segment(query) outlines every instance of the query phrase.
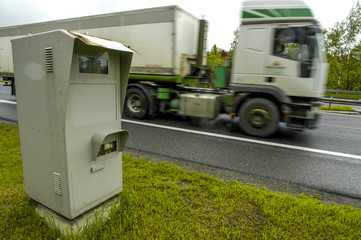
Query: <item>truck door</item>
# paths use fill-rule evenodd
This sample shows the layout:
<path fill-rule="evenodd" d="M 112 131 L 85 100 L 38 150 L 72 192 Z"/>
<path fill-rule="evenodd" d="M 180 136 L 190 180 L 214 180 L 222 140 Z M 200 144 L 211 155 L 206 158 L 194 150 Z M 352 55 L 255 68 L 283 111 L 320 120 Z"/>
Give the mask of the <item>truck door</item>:
<path fill-rule="evenodd" d="M 271 47 L 271 54 L 269 54 L 266 63 L 266 72 L 267 78 L 271 84 L 281 88 L 287 95 L 294 96 L 305 96 L 305 92 L 311 91 L 313 87 L 312 71 L 314 60 L 316 54 L 315 47 L 316 42 L 314 36 L 308 27 L 275 27 L 271 33 L 271 39 L 273 47 Z"/>

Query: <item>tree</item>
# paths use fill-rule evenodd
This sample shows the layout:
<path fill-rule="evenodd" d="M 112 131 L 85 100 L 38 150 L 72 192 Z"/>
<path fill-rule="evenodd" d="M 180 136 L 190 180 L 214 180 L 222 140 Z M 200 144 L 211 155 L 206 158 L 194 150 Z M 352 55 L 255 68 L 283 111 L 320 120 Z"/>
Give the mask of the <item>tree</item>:
<path fill-rule="evenodd" d="M 237 45 L 238 41 L 239 29 L 238 27 L 234 32 L 234 37 L 232 43 L 229 45 L 231 45 L 229 53 L 229 58 L 231 59 L 233 58 L 233 54 Z"/>
<path fill-rule="evenodd" d="M 207 64 L 213 67 L 218 66 L 225 63 L 225 58 L 226 58 L 222 52 L 225 53 L 225 51 L 217 47 L 216 44 L 214 44 L 210 52 L 207 53 Z M 239 27 L 234 32 L 234 38 L 231 44 L 230 43 L 231 46 L 229 52 L 225 54 L 228 55 L 227 59 L 231 60 L 233 56 L 233 53 L 238 42 Z M 229 64 L 229 61 L 228 63 L 225 64 Z"/>
<path fill-rule="evenodd" d="M 361 31 L 361 7 L 359 1 L 353 6 L 346 19 L 341 22 L 336 23 L 334 27 L 329 30 L 324 31 L 325 45 L 328 61 L 330 65 L 328 82 L 327 87 L 332 88 L 350 90 L 354 90 L 361 89 L 361 71 L 360 67 L 361 53 L 361 43 L 360 39 Z"/>
<path fill-rule="evenodd" d="M 218 48 L 215 43 L 210 52 L 207 53 L 207 65 L 209 65 L 213 67 L 219 66 L 220 65 L 224 62 L 224 58 L 222 56 L 222 49 Z"/>

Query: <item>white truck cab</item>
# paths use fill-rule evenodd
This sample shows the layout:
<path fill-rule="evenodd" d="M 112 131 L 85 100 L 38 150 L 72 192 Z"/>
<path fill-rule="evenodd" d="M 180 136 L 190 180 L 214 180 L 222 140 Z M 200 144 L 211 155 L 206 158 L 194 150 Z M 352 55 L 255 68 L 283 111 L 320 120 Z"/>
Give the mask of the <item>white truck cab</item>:
<path fill-rule="evenodd" d="M 239 99 L 245 99 L 245 92 L 248 100 L 252 98 L 267 99 L 280 111 L 280 119 L 286 122 L 288 127 L 298 130 L 315 127 L 317 120 L 317 114 L 318 108 L 317 99 L 321 97 L 327 76 L 328 65 L 323 50 L 321 38 L 321 29 L 308 6 L 302 0 L 248 0 L 243 2 L 241 17 L 242 21 L 240 27 L 237 46 L 234 55 L 230 83 L 230 87 L 240 95 Z M 276 113 L 267 110 L 267 106 L 256 102 L 252 108 L 242 111 L 243 116 L 254 131 L 268 119 L 273 118 Z M 240 127 L 247 132 L 243 123 Z M 239 110 L 245 109 L 244 104 Z"/>

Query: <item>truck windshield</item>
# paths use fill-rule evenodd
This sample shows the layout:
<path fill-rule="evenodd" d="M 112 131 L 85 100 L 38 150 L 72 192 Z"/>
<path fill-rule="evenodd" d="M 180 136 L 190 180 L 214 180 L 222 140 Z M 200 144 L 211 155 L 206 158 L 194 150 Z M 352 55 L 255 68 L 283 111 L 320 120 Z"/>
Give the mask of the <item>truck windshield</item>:
<path fill-rule="evenodd" d="M 317 26 L 306 26 L 304 27 L 297 27 L 279 28 L 275 29 L 274 45 L 273 50 L 273 55 L 280 57 L 285 58 L 292 60 L 301 62 L 301 69 L 300 73 L 301 77 L 305 78 L 310 77 L 311 73 L 313 60 L 315 57 L 319 57 L 320 53 L 320 49 L 318 46 L 321 40 L 317 36 L 319 31 Z"/>

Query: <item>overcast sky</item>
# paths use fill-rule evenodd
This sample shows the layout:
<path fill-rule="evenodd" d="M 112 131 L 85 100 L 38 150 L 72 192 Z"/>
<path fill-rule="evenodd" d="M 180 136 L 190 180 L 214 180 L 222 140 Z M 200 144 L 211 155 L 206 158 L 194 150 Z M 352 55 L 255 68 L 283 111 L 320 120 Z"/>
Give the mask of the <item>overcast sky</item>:
<path fill-rule="evenodd" d="M 214 44 L 228 51 L 233 38 L 233 31 L 238 27 L 240 12 L 240 8 L 242 0 L 225 0 L 221 1 L 217 0 L 59 0 L 55 1 L 47 0 L 0 0 L 0 27 L 46 21 L 113 12 L 172 5 L 177 5 L 199 18 L 203 16 L 209 22 L 208 43 L 208 48 Z M 320 0 L 304 0 L 312 9 L 316 17 L 321 23 L 324 28 L 328 28 L 333 27 L 336 22 L 344 20 L 351 9 L 357 2 L 357 0 L 344 0 L 340 1 Z"/>

